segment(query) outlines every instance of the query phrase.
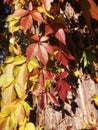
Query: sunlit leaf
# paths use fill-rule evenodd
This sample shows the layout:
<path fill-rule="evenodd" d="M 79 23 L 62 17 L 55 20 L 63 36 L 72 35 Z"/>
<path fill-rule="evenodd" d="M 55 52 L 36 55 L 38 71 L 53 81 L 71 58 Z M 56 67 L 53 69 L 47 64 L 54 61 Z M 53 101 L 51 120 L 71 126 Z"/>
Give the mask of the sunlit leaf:
<path fill-rule="evenodd" d="M 28 69 L 30 73 L 34 68 L 38 68 L 39 66 L 38 60 L 35 58 L 33 58 L 28 64 Z"/>
<path fill-rule="evenodd" d="M 19 69 L 20 69 L 20 70 L 17 75 L 16 77 L 16 81 L 15 88 L 16 92 L 20 99 L 25 93 L 26 89 L 27 82 L 26 84 L 27 80 L 27 68 L 26 64 L 22 64 L 24 65 L 21 65 Z"/>
<path fill-rule="evenodd" d="M 24 130 L 35 130 L 35 127 L 33 123 L 29 122 L 26 124 L 26 125 Z"/>
<path fill-rule="evenodd" d="M 8 129 L 12 130 L 16 128 L 17 126 L 17 121 L 16 121 L 14 113 L 11 113 L 9 117 L 10 118 L 9 121 L 9 126 L 10 128 Z"/>
<path fill-rule="evenodd" d="M 92 97 L 94 102 L 97 107 L 98 105 L 98 95 L 97 94 Z"/>
<path fill-rule="evenodd" d="M 22 56 L 16 56 L 14 59 L 14 61 L 15 65 L 19 65 L 24 63 L 26 61 L 26 57 Z"/>
<path fill-rule="evenodd" d="M 23 106 L 26 113 L 25 113 L 28 118 L 30 114 L 30 112 L 32 109 L 28 103 L 24 101 L 20 103 L 23 105 Z"/>
<path fill-rule="evenodd" d="M 19 46 L 16 42 L 13 47 L 13 50 L 16 55 L 21 55 L 22 51 L 21 50 L 20 44 Z"/>
<path fill-rule="evenodd" d="M 62 43 L 66 45 L 66 39 L 64 30 L 61 28 L 59 29 L 58 30 L 55 35 L 57 39 L 59 39 Z"/>
<path fill-rule="evenodd" d="M 21 103 L 18 103 L 17 107 L 16 108 L 14 113 L 15 115 L 15 119 L 16 119 L 18 124 L 22 124 L 24 120 L 25 116 L 25 111 Z"/>
<path fill-rule="evenodd" d="M 24 32 L 25 33 L 29 28 L 30 30 L 30 26 L 31 27 L 33 23 L 32 20 L 32 16 L 30 15 L 28 15 L 24 17 L 21 19 L 21 25 Z"/>
<path fill-rule="evenodd" d="M 0 113 L 0 119 L 6 117 L 12 112 L 14 112 L 17 107 L 17 100 L 16 100 L 12 102 L 7 105 L 7 107 L 3 108 L 3 109 Z"/>
<path fill-rule="evenodd" d="M 98 5 L 93 1 L 95 0 L 88 0 L 90 4 L 90 11 L 92 18 L 96 19 L 97 21 L 98 19 Z"/>
<path fill-rule="evenodd" d="M 46 13 L 44 14 L 50 18 L 54 19 L 54 17 L 50 14 L 47 12 L 50 10 L 51 6 L 49 6 L 47 10 L 46 10 L 44 6 L 40 6 L 39 8 L 38 6 L 38 11 L 42 13 Z M 50 7 L 50 8 L 49 9 L 49 7 Z"/>
<path fill-rule="evenodd" d="M 48 93 L 47 92 L 48 98 L 49 96 L 50 101 L 56 105 L 59 105 L 58 100 L 57 102 L 56 96 L 52 95 L 54 94 Z"/>
<path fill-rule="evenodd" d="M 45 0 L 40 0 L 47 10 L 51 4 L 54 0 L 47 0 L 49 1 Z"/>
<path fill-rule="evenodd" d="M 14 58 L 13 56 L 7 56 L 5 59 L 5 63 L 7 64 L 13 62 Z"/>
<path fill-rule="evenodd" d="M 9 123 L 10 117 L 6 117 L 1 123 L 0 121 L 0 130 L 6 130 L 10 129 Z"/>
<path fill-rule="evenodd" d="M 0 76 L 0 87 L 7 87 L 12 83 L 14 79 L 13 70 L 15 65 L 13 64 L 15 63 L 9 63 L 11 64 L 7 64 L 4 69 L 4 74 Z"/>
<path fill-rule="evenodd" d="M 32 44 L 27 47 L 26 53 L 28 60 L 30 60 L 36 56 L 44 65 L 46 65 L 48 61 L 48 53 L 51 54 L 53 53 L 53 49 L 52 46 L 47 43 L 46 43 L 43 41 L 42 41 L 36 37 L 38 40 L 37 42 Z M 42 40 L 46 40 L 47 38 L 46 37 L 42 37 Z"/>
<path fill-rule="evenodd" d="M 29 80 L 33 82 L 38 82 L 38 77 L 39 79 L 38 75 L 34 75 L 36 76 L 30 76 Z"/>

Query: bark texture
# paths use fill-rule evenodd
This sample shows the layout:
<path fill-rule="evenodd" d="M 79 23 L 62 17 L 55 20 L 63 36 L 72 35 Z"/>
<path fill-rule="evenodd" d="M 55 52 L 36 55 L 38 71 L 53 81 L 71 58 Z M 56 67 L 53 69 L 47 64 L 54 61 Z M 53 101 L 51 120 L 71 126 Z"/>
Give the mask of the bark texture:
<path fill-rule="evenodd" d="M 40 115 L 43 117 L 41 117 L 44 127 L 45 130 L 81 130 L 83 129 L 83 126 L 88 125 L 88 126 L 87 128 L 84 128 L 85 130 L 88 129 L 93 130 L 93 128 L 91 129 L 89 126 L 94 126 L 96 127 L 96 130 L 98 129 L 98 121 L 97 123 L 98 117 L 98 108 L 93 104 L 92 100 L 92 96 L 96 94 L 98 94 L 98 84 L 96 84 L 89 76 L 87 77 L 82 77 L 80 81 L 78 81 L 77 95 L 76 95 L 74 99 L 72 99 L 72 97 L 71 93 L 67 93 L 69 94 L 67 95 L 69 100 L 68 103 L 66 101 L 61 108 L 55 108 L 54 106 L 54 110 L 52 107 L 48 106 L 47 107 L 43 113 L 45 113 Z"/>

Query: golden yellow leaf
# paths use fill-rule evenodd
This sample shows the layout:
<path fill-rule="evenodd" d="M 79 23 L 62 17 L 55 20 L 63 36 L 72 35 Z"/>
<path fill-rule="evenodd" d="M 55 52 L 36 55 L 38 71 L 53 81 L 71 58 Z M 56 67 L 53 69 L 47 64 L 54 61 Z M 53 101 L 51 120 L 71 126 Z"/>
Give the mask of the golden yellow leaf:
<path fill-rule="evenodd" d="M 29 122 L 28 122 L 25 127 L 25 130 L 35 130 L 35 127 L 33 123 Z"/>

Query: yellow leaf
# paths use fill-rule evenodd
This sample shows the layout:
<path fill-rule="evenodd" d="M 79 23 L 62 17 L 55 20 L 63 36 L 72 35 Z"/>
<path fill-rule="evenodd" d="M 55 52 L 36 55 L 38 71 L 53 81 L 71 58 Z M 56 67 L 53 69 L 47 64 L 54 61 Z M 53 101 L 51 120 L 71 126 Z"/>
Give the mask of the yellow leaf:
<path fill-rule="evenodd" d="M 15 43 L 15 37 L 11 37 L 13 38 L 10 38 L 9 42 L 13 44 Z"/>
<path fill-rule="evenodd" d="M 98 95 L 97 94 L 92 97 L 94 102 L 97 107 L 98 105 Z"/>
<path fill-rule="evenodd" d="M 21 125 L 20 127 L 19 125 L 19 130 L 25 130 L 25 125 Z"/>
<path fill-rule="evenodd" d="M 38 75 L 34 75 L 36 76 L 32 76 L 28 79 L 30 79 L 30 81 L 34 82 L 38 82 Z"/>
<path fill-rule="evenodd" d="M 26 130 L 35 130 L 35 127 L 33 123 L 30 122 L 26 124 L 25 129 Z"/>
<path fill-rule="evenodd" d="M 19 46 L 16 42 L 13 47 L 13 50 L 16 55 L 21 55 L 22 51 L 21 53 L 21 49 L 20 44 Z"/>
<path fill-rule="evenodd" d="M 16 56 L 14 59 L 14 61 L 15 65 L 19 65 L 24 63 L 26 61 L 26 57 L 22 56 Z"/>
<path fill-rule="evenodd" d="M 44 13 L 45 13 L 45 15 L 53 19 L 55 18 L 47 12 L 50 10 L 51 6 L 48 6 L 50 7 L 46 10 L 44 6 L 39 6 L 38 9 L 39 12 Z"/>
<path fill-rule="evenodd" d="M 12 130 L 16 129 L 17 125 L 17 121 L 16 121 L 14 113 L 11 113 L 9 117 L 10 118 L 9 121 L 9 129 Z"/>
<path fill-rule="evenodd" d="M 81 75 L 79 71 L 77 69 L 75 72 L 74 70 L 74 74 L 77 78 L 78 77 Z"/>
<path fill-rule="evenodd" d="M 19 66 L 19 68 L 18 72 L 16 76 L 15 83 L 16 81 L 15 85 L 15 89 L 17 94 L 18 94 L 19 98 L 21 98 L 25 93 L 26 88 L 27 84 L 27 68 L 26 64 L 21 64 L 23 65 Z"/>
<path fill-rule="evenodd" d="M 22 104 L 25 111 L 26 116 L 29 117 L 30 113 L 30 109 L 31 111 L 32 109 L 28 103 L 24 101 L 20 103 Z"/>
<path fill-rule="evenodd" d="M 13 70 L 15 65 L 13 64 L 15 63 L 9 63 L 11 64 L 7 64 L 4 69 L 3 72 L 4 70 L 3 75 L 0 76 L 0 87 L 7 87 L 12 83 L 14 79 Z"/>
<path fill-rule="evenodd" d="M 15 112 L 14 110 L 15 118 L 16 119 L 18 124 L 21 125 L 19 124 L 23 124 L 25 116 L 25 111 L 22 104 L 21 103 L 17 103 L 19 104 L 16 106 Z"/>
<path fill-rule="evenodd" d="M 28 69 L 30 73 L 34 68 L 38 68 L 39 66 L 38 60 L 35 58 L 33 58 L 28 64 Z"/>
<path fill-rule="evenodd" d="M 5 59 L 5 63 L 7 64 L 13 62 L 14 58 L 13 56 L 7 56 Z"/>

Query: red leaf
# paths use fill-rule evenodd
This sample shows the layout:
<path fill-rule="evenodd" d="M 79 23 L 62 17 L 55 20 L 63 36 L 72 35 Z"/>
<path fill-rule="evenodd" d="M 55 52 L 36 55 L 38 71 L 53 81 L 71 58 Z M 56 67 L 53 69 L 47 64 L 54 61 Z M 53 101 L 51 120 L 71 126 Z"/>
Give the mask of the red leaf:
<path fill-rule="evenodd" d="M 13 1 L 11 0 L 4 0 L 3 4 L 4 3 L 5 4 L 9 4 Z"/>
<path fill-rule="evenodd" d="M 69 85 L 66 81 L 62 80 L 58 80 L 60 81 L 57 81 L 56 85 L 58 89 L 58 93 L 61 100 L 64 101 L 65 101 L 66 96 L 66 92 L 69 91 L 71 91 L 71 89 Z"/>
<path fill-rule="evenodd" d="M 45 69 L 44 68 L 43 72 L 45 79 L 47 79 L 52 80 L 53 78 L 52 74 L 47 70 Z"/>
<path fill-rule="evenodd" d="M 45 65 L 47 64 L 48 60 L 48 55 L 47 51 L 45 47 L 41 45 L 39 45 L 39 49 L 38 56 L 39 60 Z"/>
<path fill-rule="evenodd" d="M 49 93 L 47 93 L 48 96 L 52 103 L 56 104 L 54 105 L 59 105 L 59 104 L 56 98 L 53 94 Z"/>
<path fill-rule="evenodd" d="M 45 28 L 45 35 L 48 35 L 53 33 L 53 30 L 51 26 L 50 25 L 46 25 Z"/>
<path fill-rule="evenodd" d="M 32 44 L 28 46 L 26 50 L 26 53 L 28 61 L 30 61 L 35 55 L 36 57 L 36 53 L 33 53 L 35 52 L 33 51 L 36 46 L 36 44 Z M 35 51 L 36 52 L 36 49 Z"/>
<path fill-rule="evenodd" d="M 29 29 L 31 28 L 33 21 L 32 23 L 32 19 L 31 15 L 28 15 L 24 17 L 21 19 L 21 25 L 24 32 L 24 33 Z"/>
<path fill-rule="evenodd" d="M 40 0 L 46 9 L 50 6 L 51 2 L 55 1 L 53 0 Z"/>
<path fill-rule="evenodd" d="M 44 93 L 42 93 L 40 96 L 40 102 L 39 102 L 40 104 L 40 108 L 43 109 L 46 107 L 47 103 L 47 93 L 42 94 Z"/>
<path fill-rule="evenodd" d="M 68 62 L 68 61 L 61 51 L 60 51 L 56 54 L 55 59 L 56 57 L 57 61 L 64 65 L 67 69 L 69 69 Z"/>
<path fill-rule="evenodd" d="M 31 36 L 32 39 L 39 42 L 40 40 L 38 36 L 39 35 L 34 34 L 36 35 Z"/>
<path fill-rule="evenodd" d="M 46 43 L 41 43 L 46 49 L 49 54 L 53 54 L 53 47 L 50 45 Z"/>
<path fill-rule="evenodd" d="M 53 79 L 52 75 L 48 70 L 44 69 L 43 70 L 39 77 L 39 83 L 41 87 L 44 87 L 45 85 L 45 83 L 47 79 L 52 80 Z"/>
<path fill-rule="evenodd" d="M 38 89 L 35 90 L 31 93 L 36 96 L 39 96 L 42 92 L 42 90 Z"/>
<path fill-rule="evenodd" d="M 66 77 L 67 76 L 67 72 L 65 71 L 60 74 L 60 79 L 62 79 Z"/>
<path fill-rule="evenodd" d="M 90 4 L 90 12 L 93 19 L 94 17 L 94 19 L 98 20 L 98 7 L 94 1 L 95 0 L 88 0 Z"/>
<path fill-rule="evenodd" d="M 47 23 L 46 22 L 43 18 L 41 14 L 41 13 L 36 10 L 35 10 L 31 12 L 31 14 L 34 20 L 41 22 Z"/>
<path fill-rule="evenodd" d="M 47 64 L 48 60 L 48 53 L 52 54 L 53 52 L 53 50 L 52 46 L 47 43 L 44 42 L 44 40 L 48 40 L 48 37 L 46 36 L 44 36 L 39 39 L 40 38 L 36 35 L 32 36 L 31 38 L 37 41 L 37 43 L 34 43 L 28 46 L 26 52 L 26 53 L 28 60 L 31 60 L 35 55 L 45 66 Z"/>
<path fill-rule="evenodd" d="M 60 30 L 59 28 L 55 34 L 56 38 L 60 41 L 65 45 L 66 45 L 65 39 L 66 41 L 65 34 L 65 33 L 63 29 L 61 27 Z"/>
<path fill-rule="evenodd" d="M 18 17 L 22 17 L 28 15 L 29 13 L 29 11 L 24 9 L 18 9 L 20 10 L 16 10 L 13 15 L 14 16 Z"/>
<path fill-rule="evenodd" d="M 71 54 L 71 53 L 66 51 L 66 53 L 63 52 L 63 53 L 67 58 L 71 60 L 75 60 L 75 59 Z"/>
<path fill-rule="evenodd" d="M 48 40 L 50 38 L 47 36 L 43 36 L 40 38 L 40 42 L 43 42 Z"/>
<path fill-rule="evenodd" d="M 39 83 L 41 87 L 44 87 L 45 83 L 45 78 L 43 73 L 41 73 L 39 77 Z"/>

